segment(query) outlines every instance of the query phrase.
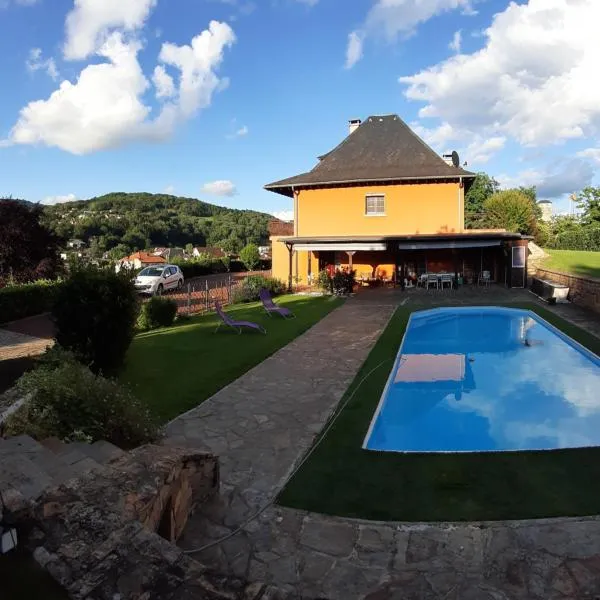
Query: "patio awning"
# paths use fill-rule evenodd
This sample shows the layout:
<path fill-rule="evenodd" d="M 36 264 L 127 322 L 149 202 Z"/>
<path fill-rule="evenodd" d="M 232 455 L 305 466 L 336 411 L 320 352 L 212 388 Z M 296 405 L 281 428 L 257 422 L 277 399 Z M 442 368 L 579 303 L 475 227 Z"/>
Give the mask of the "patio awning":
<path fill-rule="evenodd" d="M 436 241 L 425 241 L 403 242 L 398 244 L 398 249 L 403 250 L 415 250 L 438 249 L 467 248 L 497 247 L 502 244 L 502 240 L 491 240 L 458 240 Z"/>
<path fill-rule="evenodd" d="M 364 243 L 314 243 L 294 244 L 294 250 L 307 251 L 386 251 L 386 243 L 362 242 Z"/>

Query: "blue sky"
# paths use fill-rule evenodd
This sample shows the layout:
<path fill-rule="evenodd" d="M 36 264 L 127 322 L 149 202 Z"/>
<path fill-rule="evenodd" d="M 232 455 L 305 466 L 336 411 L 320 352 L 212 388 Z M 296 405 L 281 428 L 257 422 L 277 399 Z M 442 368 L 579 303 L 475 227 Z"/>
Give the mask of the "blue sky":
<path fill-rule="evenodd" d="M 600 86 L 595 85 L 600 54 L 594 23 L 600 22 L 600 4 L 593 0 L 531 0 L 511 3 L 501 0 L 145 0 L 0 0 L 0 193 L 49 203 L 119 191 L 171 192 L 230 206 L 278 213 L 292 208 L 288 199 L 263 191 L 263 184 L 310 169 L 319 155 L 333 148 L 347 133 L 348 118 L 397 113 L 439 152 L 457 149 L 470 169 L 487 171 L 506 185 L 538 185 L 540 197 L 554 199 L 556 212 L 568 210 L 567 194 L 600 182 Z"/>

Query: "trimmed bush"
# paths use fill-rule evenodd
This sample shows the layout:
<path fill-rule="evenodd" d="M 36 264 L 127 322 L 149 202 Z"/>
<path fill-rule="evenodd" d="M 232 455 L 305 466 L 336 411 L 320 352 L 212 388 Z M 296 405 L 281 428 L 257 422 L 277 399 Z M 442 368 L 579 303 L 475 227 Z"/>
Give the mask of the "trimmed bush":
<path fill-rule="evenodd" d="M 600 251 L 600 226 L 584 226 L 578 225 L 569 230 L 560 233 L 555 236 L 549 236 L 547 242 L 547 247 L 555 249 L 567 250 Z"/>
<path fill-rule="evenodd" d="M 177 304 L 174 300 L 162 297 L 154 296 L 142 305 L 137 323 L 139 328 L 144 330 L 153 329 L 160 327 L 167 327 L 173 324 L 177 313 Z"/>
<path fill-rule="evenodd" d="M 11 285 L 0 289 L 0 323 L 4 323 L 23 318 L 51 311 L 61 282 L 44 280 L 33 283 L 18 285 Z"/>
<path fill-rule="evenodd" d="M 158 437 L 159 432 L 148 411 L 131 392 L 116 381 L 96 375 L 87 367 L 77 362 L 74 355 L 61 349 L 52 349 L 36 369 L 22 376 L 17 384 L 19 391 L 33 396 L 25 404 L 8 418 L 5 424 L 8 435 L 28 434 L 37 439 L 43 439 L 54 436 L 67 441 L 89 441 L 106 440 L 124 449 L 130 448 L 153 441 Z"/>
<path fill-rule="evenodd" d="M 280 280 L 273 278 L 269 278 L 258 275 L 250 275 L 240 285 L 235 288 L 233 295 L 233 303 L 245 303 L 259 300 L 259 294 L 261 289 L 267 289 L 273 297 L 285 292 L 286 288 L 285 284 Z"/>
<path fill-rule="evenodd" d="M 71 276 L 59 289 L 53 309 L 53 314 L 57 329 L 57 342 L 64 348 L 72 351 L 79 360 L 95 372 L 114 373 L 122 366 L 127 351 L 135 333 L 135 325 L 139 308 L 137 295 L 130 279 L 125 275 L 106 270 L 88 268 L 74 271 Z"/>

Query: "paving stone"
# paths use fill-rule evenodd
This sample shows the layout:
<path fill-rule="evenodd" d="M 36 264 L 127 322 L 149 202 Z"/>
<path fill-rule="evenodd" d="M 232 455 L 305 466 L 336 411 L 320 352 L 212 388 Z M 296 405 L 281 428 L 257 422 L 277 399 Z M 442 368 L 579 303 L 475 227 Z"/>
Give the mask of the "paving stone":
<path fill-rule="evenodd" d="M 315 520 L 310 517 L 306 517 L 300 537 L 300 544 L 305 547 L 327 554 L 338 557 L 344 557 L 350 555 L 354 547 L 356 537 L 356 533 L 354 528 L 351 524 L 342 522 L 331 522 L 321 519 Z"/>

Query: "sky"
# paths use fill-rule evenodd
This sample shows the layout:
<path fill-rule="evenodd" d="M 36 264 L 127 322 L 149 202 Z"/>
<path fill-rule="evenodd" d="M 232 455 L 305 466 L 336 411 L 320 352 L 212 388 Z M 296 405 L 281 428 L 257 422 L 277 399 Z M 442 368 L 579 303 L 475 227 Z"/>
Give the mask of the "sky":
<path fill-rule="evenodd" d="M 263 190 L 264 184 L 312 169 L 318 157 L 336 146 L 348 134 L 348 119 L 397 113 L 439 153 L 457 150 L 468 169 L 492 174 L 504 186 L 537 185 L 539 199 L 552 199 L 556 213 L 569 211 L 569 195 L 589 185 L 600 185 L 600 83 L 598 79 L 600 2 L 593 0 L 193 0 L 0 0 L 0 194 L 49 204 L 93 197 L 114 191 L 171 193 L 237 208 L 250 208 L 288 217 L 292 200 Z"/>

